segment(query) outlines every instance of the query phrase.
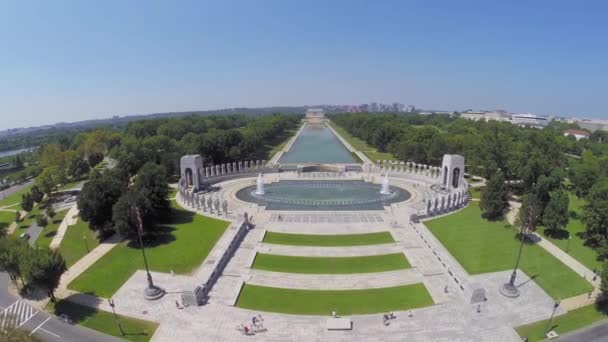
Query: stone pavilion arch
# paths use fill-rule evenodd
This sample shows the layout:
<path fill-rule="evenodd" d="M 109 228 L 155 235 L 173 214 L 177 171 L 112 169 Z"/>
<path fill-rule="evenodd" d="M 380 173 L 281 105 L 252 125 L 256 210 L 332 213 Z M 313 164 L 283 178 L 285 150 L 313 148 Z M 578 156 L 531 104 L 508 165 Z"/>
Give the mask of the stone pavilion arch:
<path fill-rule="evenodd" d="M 463 181 L 465 168 L 464 157 L 460 155 L 452 154 L 444 154 L 442 165 L 441 186 L 446 189 L 456 189 L 461 185 Z"/>
<path fill-rule="evenodd" d="M 203 166 L 203 157 L 200 155 L 185 155 L 180 159 L 181 181 L 187 187 L 192 187 L 196 190 L 200 189 L 203 184 L 204 171 Z"/>

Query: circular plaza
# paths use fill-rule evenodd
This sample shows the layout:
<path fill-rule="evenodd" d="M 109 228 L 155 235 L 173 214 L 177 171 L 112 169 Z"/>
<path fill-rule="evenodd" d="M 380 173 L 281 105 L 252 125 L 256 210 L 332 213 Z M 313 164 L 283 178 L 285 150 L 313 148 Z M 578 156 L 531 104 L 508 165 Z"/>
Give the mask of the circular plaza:
<path fill-rule="evenodd" d="M 464 158 L 457 155 L 445 155 L 441 166 L 387 161 L 372 161 L 354 149 L 327 125 L 327 132 L 317 127 L 306 133 L 306 123 L 290 142 L 271 161 L 247 161 L 205 166 L 204 157 L 196 155 L 183 156 L 181 166 L 182 178 L 177 186 L 176 203 L 190 212 L 227 221 L 229 225 L 200 266 L 190 274 L 181 275 L 153 272 L 155 283 L 162 285 L 167 294 L 157 301 L 145 301 L 140 294 L 146 283 L 146 273 L 138 271 L 113 297 L 125 304 L 122 313 L 161 322 L 155 338 L 161 341 L 173 339 L 196 340 L 195 336 L 204 336 L 209 340 L 240 340 L 245 337 L 267 341 L 305 340 L 410 341 L 446 340 L 455 341 L 518 341 L 513 327 L 546 318 L 553 300 L 525 274 L 519 274 L 519 298 L 507 298 L 498 291 L 510 274 L 506 271 L 471 275 L 426 225 L 426 221 L 457 213 L 472 204 L 464 174 Z M 331 155 L 343 154 L 330 168 L 326 159 L 316 163 L 310 159 L 311 140 L 306 140 L 303 147 L 297 143 L 304 136 L 325 143 L 336 140 Z M 300 156 L 292 153 L 299 150 L 308 151 Z M 176 304 L 185 308 L 176 311 Z"/>

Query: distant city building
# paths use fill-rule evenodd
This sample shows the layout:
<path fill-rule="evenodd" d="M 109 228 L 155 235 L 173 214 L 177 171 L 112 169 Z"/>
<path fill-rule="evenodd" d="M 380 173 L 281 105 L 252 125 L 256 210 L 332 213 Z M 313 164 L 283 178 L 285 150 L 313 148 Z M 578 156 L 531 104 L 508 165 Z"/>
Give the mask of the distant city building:
<path fill-rule="evenodd" d="M 583 119 L 579 121 L 575 121 L 580 127 L 591 131 L 601 130 L 604 131 L 608 131 L 608 120 L 597 120 Z"/>
<path fill-rule="evenodd" d="M 481 111 L 472 111 L 471 110 L 461 113 L 460 117 L 466 119 L 477 121 L 481 120 L 490 121 L 510 121 L 510 117 L 507 113 L 497 111 L 493 112 Z"/>
<path fill-rule="evenodd" d="M 413 105 L 408 105 L 406 109 L 406 112 L 411 113 L 415 112 L 416 111 L 416 107 Z"/>
<path fill-rule="evenodd" d="M 516 125 L 523 126 L 536 127 L 538 128 L 547 126 L 550 121 L 547 117 L 531 114 L 511 114 L 511 122 Z"/>
<path fill-rule="evenodd" d="M 569 136 L 571 135 L 575 137 L 577 141 L 583 139 L 588 139 L 590 135 L 590 133 L 586 131 L 582 130 L 570 129 L 563 132 L 564 137 L 565 136 Z"/>

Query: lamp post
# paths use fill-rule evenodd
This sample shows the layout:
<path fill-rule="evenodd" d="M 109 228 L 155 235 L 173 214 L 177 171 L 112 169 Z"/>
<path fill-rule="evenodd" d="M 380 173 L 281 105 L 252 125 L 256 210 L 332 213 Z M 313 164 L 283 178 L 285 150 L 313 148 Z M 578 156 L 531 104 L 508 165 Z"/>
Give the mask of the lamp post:
<path fill-rule="evenodd" d="M 552 322 L 552 320 L 556 311 L 560 304 L 560 302 L 558 301 L 556 301 L 553 306 L 553 310 L 550 318 L 544 330 L 544 335 L 546 335 L 547 334 L 549 329 Z"/>
<path fill-rule="evenodd" d="M 517 272 L 520 262 L 523 250 L 524 242 L 525 244 L 526 231 L 531 231 L 535 226 L 535 212 L 534 205 L 530 200 L 528 203 L 528 210 L 525 222 L 521 224 L 521 228 L 520 233 L 521 236 L 519 249 L 515 265 L 512 274 L 511 274 L 509 282 L 504 284 L 500 289 L 500 293 L 507 297 L 515 298 L 519 296 L 519 291 L 515 283 Z"/>
<path fill-rule="evenodd" d="M 115 322 L 116 322 L 122 336 L 126 335 L 122 327 L 119 319 L 115 311 L 115 304 L 113 299 L 108 299 L 108 302 L 109 304 L 112 309 Z"/>
<path fill-rule="evenodd" d="M 144 246 L 142 238 L 143 230 L 143 224 L 139 210 L 135 205 L 133 209 L 135 213 L 137 221 L 137 233 L 140 246 L 141 250 L 147 275 L 147 281 L 148 285 L 144 292 L 144 298 L 148 300 L 154 300 L 159 299 L 164 296 L 165 290 L 155 285 L 154 284 L 149 269 Z"/>
<path fill-rule="evenodd" d="M 86 250 L 87 250 L 87 254 L 88 253 L 90 252 L 89 248 L 86 234 L 82 236 L 84 237 L 83 238 Z"/>

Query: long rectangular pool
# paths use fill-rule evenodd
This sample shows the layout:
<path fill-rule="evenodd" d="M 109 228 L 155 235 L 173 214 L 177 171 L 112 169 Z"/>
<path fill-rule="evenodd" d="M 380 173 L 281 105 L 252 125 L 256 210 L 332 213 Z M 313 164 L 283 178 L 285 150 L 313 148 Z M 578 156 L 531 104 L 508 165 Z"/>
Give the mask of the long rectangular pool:
<path fill-rule="evenodd" d="M 289 151 L 282 155 L 278 162 L 282 164 L 327 163 L 339 163 L 344 164 L 357 162 L 351 153 L 328 127 L 324 124 L 307 123 L 302 130 L 289 150 Z"/>

